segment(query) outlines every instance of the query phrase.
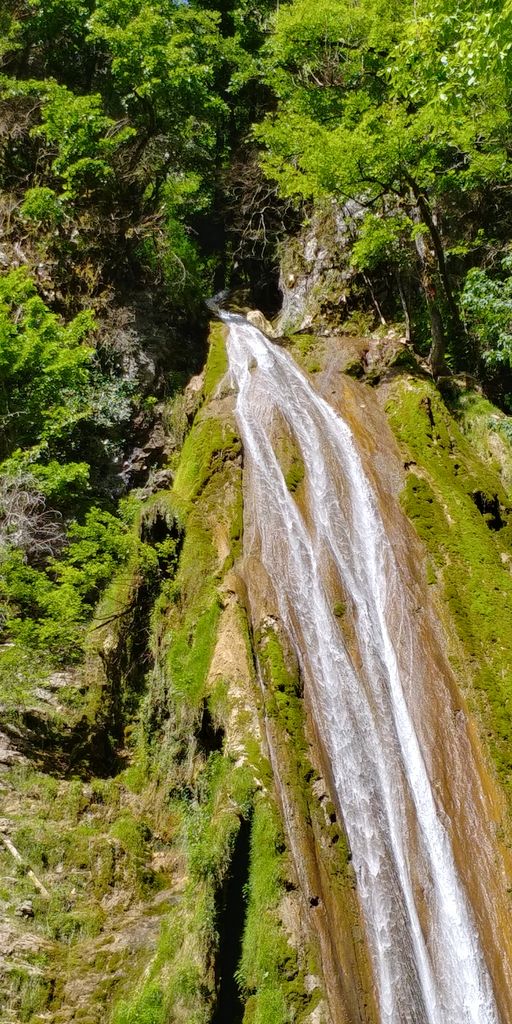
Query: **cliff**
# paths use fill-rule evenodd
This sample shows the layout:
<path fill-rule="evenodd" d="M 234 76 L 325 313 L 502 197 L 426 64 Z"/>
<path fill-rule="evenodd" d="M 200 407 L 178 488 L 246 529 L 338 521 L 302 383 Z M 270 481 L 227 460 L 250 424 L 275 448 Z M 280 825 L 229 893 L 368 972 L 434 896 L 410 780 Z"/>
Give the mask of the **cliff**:
<path fill-rule="evenodd" d="M 90 628 L 84 666 L 43 677 L 3 706 L 2 853 L 5 944 L 1 971 L 7 1021 L 95 1022 L 111 1014 L 114 1022 L 157 1021 L 375 1021 L 375 995 L 348 844 L 296 660 L 259 567 L 242 557 L 243 458 L 226 364 L 224 327 L 212 325 L 207 367 L 185 396 L 190 426 L 176 465 L 172 487 L 141 498 L 132 529 L 138 540 L 137 552 L 109 586 Z M 396 330 L 365 333 L 293 334 L 284 341 L 321 393 L 351 416 L 383 490 L 400 503 L 416 534 L 412 568 L 453 669 L 453 714 L 467 729 L 490 810 L 491 841 L 499 847 L 503 873 L 510 871 L 509 762 L 507 684 L 510 537 L 508 495 L 512 458 L 507 418 L 457 377 L 438 390 Z M 276 443 L 290 489 L 300 503 L 302 471 L 291 441 L 277 424 Z M 505 922 L 509 907 L 501 894 L 500 912 Z"/>

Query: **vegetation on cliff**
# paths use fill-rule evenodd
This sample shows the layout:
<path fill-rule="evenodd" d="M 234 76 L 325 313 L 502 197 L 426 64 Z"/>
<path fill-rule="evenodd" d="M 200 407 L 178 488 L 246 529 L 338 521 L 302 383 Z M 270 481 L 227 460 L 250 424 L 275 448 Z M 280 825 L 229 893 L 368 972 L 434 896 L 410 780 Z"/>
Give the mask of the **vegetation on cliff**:
<path fill-rule="evenodd" d="M 476 12 L 466 0 L 291 1 L 283 4 L 191 0 L 5 0 L 0 15 L 0 781 L 3 800 L 0 840 L 6 962 L 0 965 L 0 995 L 13 1022 L 149 1024 L 234 1021 L 255 1024 L 330 1020 L 312 912 L 321 899 L 349 979 L 343 998 L 368 1020 L 375 1012 L 348 844 L 314 751 L 296 660 L 272 615 L 251 624 L 238 564 L 242 553 L 242 450 L 227 389 L 224 329 L 209 325 L 204 299 L 218 288 L 244 285 L 273 314 L 279 286 L 298 291 L 291 349 L 309 374 L 323 369 L 325 335 L 341 331 L 355 343 L 389 320 L 408 342 L 385 368 L 355 356 L 345 369 L 372 385 L 385 378 L 389 417 L 409 470 L 402 503 L 429 551 L 428 575 L 455 622 L 454 666 L 474 679 L 467 698 L 482 724 L 498 776 L 510 787 L 509 663 L 511 427 L 508 417 L 458 380 L 444 400 L 433 379 L 456 370 L 472 374 L 503 411 L 512 408 L 512 282 L 510 178 L 510 4 L 485 0 Z M 284 431 L 279 454 L 289 491 L 300 501 L 305 466 Z M 312 904 L 300 890 L 283 824 L 283 799 L 291 809 Z M 269 754 L 279 759 L 281 791 L 275 789 Z"/>
<path fill-rule="evenodd" d="M 264 167 L 278 181 L 281 194 L 312 201 L 332 199 L 355 221 L 351 260 L 370 294 L 380 293 L 380 305 L 401 304 L 409 334 L 417 345 L 430 344 L 431 365 L 436 375 L 444 371 L 446 357 L 460 368 L 488 367 L 497 359 L 509 369 L 505 339 L 485 331 L 486 314 L 476 308 L 473 296 L 486 290 L 498 292 L 503 317 L 508 273 L 502 262 L 508 251 L 511 212 L 508 197 L 511 127 L 508 100 L 511 82 L 510 11 L 507 4 L 483 3 L 476 12 L 461 0 L 414 3 L 403 0 L 390 4 L 372 0 L 346 6 L 332 0 L 311 5 L 305 0 L 295 0 L 280 7 L 264 51 L 265 74 L 279 101 L 256 131 L 265 148 Z"/>

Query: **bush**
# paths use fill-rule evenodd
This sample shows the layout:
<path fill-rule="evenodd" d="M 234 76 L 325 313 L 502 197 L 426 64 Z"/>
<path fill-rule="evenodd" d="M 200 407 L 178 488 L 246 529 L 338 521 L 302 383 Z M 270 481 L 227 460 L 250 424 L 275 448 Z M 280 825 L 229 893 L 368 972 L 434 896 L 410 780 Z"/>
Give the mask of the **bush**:
<path fill-rule="evenodd" d="M 476 339 L 481 357 L 486 365 L 491 368 L 507 367 L 512 370 L 512 254 L 502 260 L 502 269 L 505 275 L 500 278 L 492 278 L 484 269 L 472 268 L 467 275 L 461 297 L 461 305 L 467 327 Z"/>
<path fill-rule="evenodd" d="M 27 543 L 31 543 L 33 524 L 26 526 L 21 537 L 26 547 L 13 545 L 14 536 L 7 537 L 8 543 L 4 545 L 0 586 L 0 608 L 2 612 L 4 632 L 24 647 L 47 651 L 56 663 L 73 662 L 81 659 L 84 628 L 103 589 L 119 568 L 140 545 L 135 536 L 120 519 L 104 510 L 94 507 L 86 516 L 83 524 L 73 523 L 68 530 L 68 545 L 60 559 L 49 558 L 44 569 L 26 563 Z M 40 548 L 43 540 L 40 536 L 36 541 Z"/>
<path fill-rule="evenodd" d="M 24 197 L 20 210 L 22 217 L 29 221 L 33 221 L 48 228 L 56 227 L 62 221 L 64 213 L 61 201 L 53 189 L 46 187 L 29 188 L 25 193 Z"/>

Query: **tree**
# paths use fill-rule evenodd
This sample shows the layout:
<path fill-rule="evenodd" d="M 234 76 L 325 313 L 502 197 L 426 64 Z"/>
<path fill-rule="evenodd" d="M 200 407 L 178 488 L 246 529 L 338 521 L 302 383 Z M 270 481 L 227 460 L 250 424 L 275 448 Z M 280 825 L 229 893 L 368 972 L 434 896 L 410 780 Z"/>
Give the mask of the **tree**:
<path fill-rule="evenodd" d="M 444 199 L 500 175 L 500 181 L 507 180 L 510 171 L 504 143 L 510 132 L 510 119 L 502 100 L 508 87 L 499 54 L 490 66 L 477 25 L 466 22 L 466 5 L 454 0 L 444 0 L 435 6 L 399 0 L 390 5 L 370 0 L 348 6 L 332 0 L 313 5 L 304 0 L 295 0 L 279 10 L 267 57 L 267 75 L 279 98 L 278 108 L 255 131 L 266 147 L 264 163 L 268 173 L 277 179 L 283 194 L 310 197 L 334 196 L 341 201 L 355 199 L 370 211 L 403 215 L 410 220 L 431 327 L 432 341 L 430 359 L 434 375 L 443 371 L 447 334 L 455 341 L 462 329 L 443 233 L 441 211 Z M 478 46 L 478 62 L 468 63 L 469 40 Z M 458 91 L 471 66 L 471 75 L 464 93 Z"/>

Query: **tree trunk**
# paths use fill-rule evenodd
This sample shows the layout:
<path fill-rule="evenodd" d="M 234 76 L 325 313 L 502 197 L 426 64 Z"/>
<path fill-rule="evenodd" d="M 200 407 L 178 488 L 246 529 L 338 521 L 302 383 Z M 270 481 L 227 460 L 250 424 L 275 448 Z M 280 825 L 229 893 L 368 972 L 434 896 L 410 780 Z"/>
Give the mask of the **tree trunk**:
<path fill-rule="evenodd" d="M 445 361 L 446 340 L 443 322 L 436 299 L 430 299 L 427 295 L 427 303 L 430 321 L 432 340 L 429 355 L 429 361 L 434 379 L 447 373 L 447 367 Z"/>
<path fill-rule="evenodd" d="M 448 371 L 445 362 L 446 342 L 446 335 L 441 308 L 436 271 L 436 259 L 422 235 L 418 232 L 415 242 L 421 269 L 421 281 L 429 315 L 432 341 L 429 356 L 429 361 L 434 379 Z"/>
<path fill-rule="evenodd" d="M 434 281 L 437 276 L 443 289 L 446 308 L 448 313 L 450 333 L 454 341 L 460 345 L 465 336 L 465 331 L 451 284 L 447 268 L 443 241 L 428 200 L 425 194 L 410 173 L 405 170 L 404 177 L 411 190 L 420 219 L 425 225 L 430 236 L 431 250 L 428 256 L 428 262 L 432 265 L 435 261 L 437 273 L 432 268 L 427 275 L 429 280 L 424 284 L 430 318 L 432 323 L 431 301 L 437 307 L 433 317 L 439 321 L 445 335 L 437 293 L 438 289 Z M 423 240 L 424 247 L 429 249 Z M 426 292 L 430 292 L 430 300 Z"/>
<path fill-rule="evenodd" d="M 363 273 L 363 279 L 365 283 L 369 290 L 372 301 L 376 311 L 378 317 L 382 326 L 386 326 L 386 322 L 379 304 L 375 294 L 370 280 L 367 275 Z"/>
<path fill-rule="evenodd" d="M 409 309 L 408 296 L 407 296 L 401 272 L 397 269 L 396 276 L 397 284 L 404 317 L 405 327 L 405 336 L 407 343 L 411 343 L 412 338 L 411 323 L 411 319 Z"/>

